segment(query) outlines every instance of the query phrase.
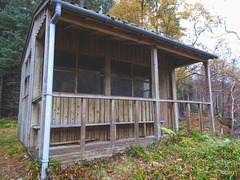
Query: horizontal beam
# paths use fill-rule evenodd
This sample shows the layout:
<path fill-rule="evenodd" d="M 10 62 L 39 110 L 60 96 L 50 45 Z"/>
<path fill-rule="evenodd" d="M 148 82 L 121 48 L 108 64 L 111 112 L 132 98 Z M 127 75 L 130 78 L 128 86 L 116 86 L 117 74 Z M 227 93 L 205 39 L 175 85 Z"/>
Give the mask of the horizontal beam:
<path fill-rule="evenodd" d="M 66 124 L 64 125 L 51 125 L 52 130 L 53 129 L 62 128 L 72 128 L 81 127 L 81 125 L 79 124 Z M 99 126 L 108 126 L 111 124 L 109 123 L 96 123 L 94 124 L 86 124 L 86 127 Z M 113 124 L 117 125 L 122 125 L 133 124 L 136 122 L 117 122 Z M 154 121 L 140 121 L 139 123 L 141 124 L 146 123 L 154 123 Z M 40 126 L 39 125 L 35 125 L 31 127 L 36 130 L 40 129 Z"/>
<path fill-rule="evenodd" d="M 184 57 L 196 60 L 201 62 L 205 62 L 209 59 L 205 57 L 196 52 L 188 52 L 184 50 L 180 49 L 175 46 L 171 45 L 169 45 L 165 42 L 161 42 L 154 39 L 150 39 L 146 36 L 129 31 L 125 31 L 119 28 L 113 28 L 112 26 L 97 22 L 98 21 L 84 20 L 80 20 L 84 18 L 81 18 L 72 16 L 67 13 L 63 14 L 64 15 L 60 17 L 60 20 L 65 22 L 74 24 L 81 27 L 88 28 L 94 30 L 111 35 L 128 40 L 136 42 L 143 45 L 147 45 L 151 47 L 156 47 L 159 49 L 161 49 L 174 54 L 180 55 Z"/>
<path fill-rule="evenodd" d="M 193 101 L 181 100 L 177 100 L 161 99 L 143 98 L 128 97 L 116 96 L 112 96 L 94 95 L 85 95 L 81 94 L 67 93 L 60 93 L 54 92 L 52 96 L 54 97 L 71 98 L 81 98 L 94 99 L 98 99 L 115 100 L 124 100 L 141 101 L 159 102 L 180 103 L 184 103 L 197 104 L 203 104 L 207 105 L 211 103 L 209 102 Z"/>
<path fill-rule="evenodd" d="M 32 103 L 35 104 L 36 104 L 42 100 L 42 95 L 40 95 L 35 98 L 33 98 Z"/>

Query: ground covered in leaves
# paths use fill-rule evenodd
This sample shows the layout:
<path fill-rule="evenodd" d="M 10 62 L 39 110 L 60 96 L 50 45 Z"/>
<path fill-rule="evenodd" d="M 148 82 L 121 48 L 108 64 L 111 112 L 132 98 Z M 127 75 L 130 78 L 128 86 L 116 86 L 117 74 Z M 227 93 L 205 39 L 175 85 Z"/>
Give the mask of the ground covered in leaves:
<path fill-rule="evenodd" d="M 15 179 L 22 178 L 26 177 L 28 171 L 27 168 L 28 164 L 31 164 L 30 159 L 21 143 L 18 141 L 17 134 L 17 120 L 0 120 L 0 179 Z"/>
<path fill-rule="evenodd" d="M 116 155 L 109 158 L 99 159 L 88 162 L 86 161 L 76 162 L 72 165 L 62 167 L 60 163 L 50 162 L 50 167 L 47 169 L 48 179 L 213 179 L 238 179 L 240 176 L 240 141 L 236 139 L 219 135 L 202 135 L 197 131 L 189 131 L 191 132 L 179 133 L 170 137 L 170 138 L 155 142 L 150 147 L 137 146 L 133 146 L 126 149 L 125 153 Z M 5 125 L 1 125 L 0 138 L 1 145 L 0 158 L 0 179 L 22 178 L 25 179 L 38 179 L 40 167 L 39 160 L 30 161 L 24 149 L 16 138 L 16 125 Z"/>
<path fill-rule="evenodd" d="M 100 159 L 89 162 L 77 162 L 70 166 L 65 167 L 61 167 L 60 164 L 52 163 L 52 165 L 48 171 L 48 178 L 53 179 L 57 178 L 62 179 L 124 179 L 212 179 L 227 179 L 231 178 L 234 179 L 240 175 L 240 142 L 236 139 L 213 136 L 203 135 L 199 134 L 196 130 L 191 132 L 183 134 L 180 133 L 175 136 L 170 138 L 170 140 L 162 140 L 161 142 L 157 142 L 148 147 L 137 146 L 129 147 L 124 154 L 114 156 L 114 157 L 106 159 Z"/>

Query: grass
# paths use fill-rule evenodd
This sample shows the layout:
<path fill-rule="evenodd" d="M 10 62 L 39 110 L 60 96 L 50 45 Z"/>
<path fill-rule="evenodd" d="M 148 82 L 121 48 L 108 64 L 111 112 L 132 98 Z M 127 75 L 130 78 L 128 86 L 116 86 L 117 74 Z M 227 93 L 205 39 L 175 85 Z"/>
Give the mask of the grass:
<path fill-rule="evenodd" d="M 17 127 L 18 123 L 18 121 L 16 120 L 0 120 L 0 128 L 12 128 Z"/>
<path fill-rule="evenodd" d="M 26 168 L 30 160 L 24 148 L 17 138 L 17 123 L 19 123 L 15 120 L 0 120 L 0 179 L 10 179 L 25 178 L 27 173 Z"/>
<path fill-rule="evenodd" d="M 202 180 L 209 179 L 238 179 L 240 176 L 240 141 L 230 137 L 223 136 L 218 134 L 212 135 L 205 133 L 202 135 L 197 131 L 193 130 L 185 133 L 180 132 L 175 135 L 170 136 L 170 138 L 154 142 L 150 147 L 136 146 L 131 146 L 125 150 L 124 154 L 116 154 L 114 157 L 98 159 L 93 161 L 80 161 L 66 167 L 62 167 L 60 163 L 52 162 L 47 170 L 48 179 L 198 179 Z M 40 164 L 38 158 L 34 161 L 29 160 L 23 147 L 19 142 L 16 135 L 16 121 L 12 121 L 4 122 L 0 120 L 0 148 L 0 179 L 22 178 L 27 179 L 35 179 L 39 178 Z"/>
<path fill-rule="evenodd" d="M 218 136 L 202 135 L 196 131 L 191 131 L 187 133 L 179 133 L 174 136 L 172 136 L 170 141 L 166 143 L 167 140 L 162 140 L 161 142 L 157 142 L 148 147 L 138 146 L 132 146 L 126 149 L 126 153 L 110 158 L 97 160 L 89 162 L 80 162 L 73 165 L 62 168 L 59 165 L 57 170 L 55 167 L 54 171 L 49 170 L 49 178 L 70 179 L 100 179 L 168 179 L 235 179 L 240 177 L 240 141 L 233 138 L 227 138 L 223 136 Z"/>

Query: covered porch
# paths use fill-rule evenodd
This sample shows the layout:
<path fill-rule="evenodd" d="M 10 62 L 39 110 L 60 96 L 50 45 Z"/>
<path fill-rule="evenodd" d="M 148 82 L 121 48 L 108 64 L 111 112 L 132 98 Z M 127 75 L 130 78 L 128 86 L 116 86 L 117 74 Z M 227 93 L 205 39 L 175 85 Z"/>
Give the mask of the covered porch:
<path fill-rule="evenodd" d="M 34 44 L 35 50 L 27 52 L 23 64 L 23 71 L 27 72 L 22 79 L 22 89 L 28 89 L 22 95 L 23 110 L 20 119 L 26 119 L 26 126 L 29 136 L 22 137 L 25 145 L 36 156 L 42 157 L 46 132 L 50 129 L 50 158 L 68 154 L 65 159 L 78 159 L 88 158 L 90 152 L 102 151 L 113 153 L 129 145 L 138 144 L 150 144 L 161 137 L 160 124 L 177 132 L 179 128 L 178 121 L 179 117 L 178 103 L 185 103 L 188 107 L 192 104 L 198 104 L 200 128 L 202 132 L 202 105 L 208 106 L 210 130 L 213 134 L 215 130 L 212 103 L 210 76 L 208 60 L 216 56 L 142 29 L 72 5 L 61 1 L 54 0 L 51 5 L 41 4 L 35 17 Z M 200 62 L 204 63 L 205 68 L 208 98 L 205 102 L 177 100 L 175 68 Z M 55 13 L 55 4 L 61 4 L 61 14 L 54 30 L 50 32 L 51 20 Z M 49 68 L 51 41 L 55 36 L 55 42 L 52 46 L 54 50 L 53 68 Z M 189 130 L 191 128 L 190 119 L 190 107 L 188 110 L 188 117 L 187 124 Z M 51 80 L 52 85 L 49 92 L 49 84 Z M 49 79 L 51 72 L 53 77 Z M 50 127 L 46 126 L 50 122 Z M 51 106 L 48 109 L 49 102 Z"/>

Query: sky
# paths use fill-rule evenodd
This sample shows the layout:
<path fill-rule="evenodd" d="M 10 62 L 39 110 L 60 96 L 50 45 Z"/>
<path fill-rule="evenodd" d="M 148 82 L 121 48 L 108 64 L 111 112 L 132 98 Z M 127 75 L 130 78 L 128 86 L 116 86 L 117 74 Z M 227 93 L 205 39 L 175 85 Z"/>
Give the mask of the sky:
<path fill-rule="evenodd" d="M 210 11 L 212 15 L 220 15 L 225 21 L 227 26 L 227 30 L 237 32 L 240 37 L 240 0 L 188 0 L 186 1 L 191 3 L 198 2 L 199 2 L 205 5 L 206 9 Z M 221 37 L 225 39 L 227 46 L 231 48 L 232 56 L 232 58 L 236 58 L 239 59 L 239 64 L 240 62 L 240 41 L 235 34 L 229 34 Z M 223 34 L 225 33 L 224 26 L 223 26 L 222 30 L 216 32 L 216 36 L 218 34 Z"/>
<path fill-rule="evenodd" d="M 240 20 L 239 22 L 240 12 L 239 8 L 240 6 L 240 0 L 202 0 L 207 7 L 215 13 L 222 16 L 222 17 L 226 19 L 227 24 L 227 28 L 234 31 L 238 32 L 239 35 L 240 33 Z"/>

